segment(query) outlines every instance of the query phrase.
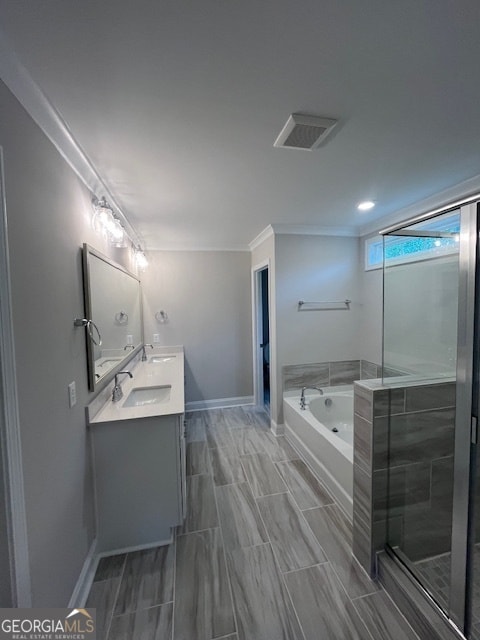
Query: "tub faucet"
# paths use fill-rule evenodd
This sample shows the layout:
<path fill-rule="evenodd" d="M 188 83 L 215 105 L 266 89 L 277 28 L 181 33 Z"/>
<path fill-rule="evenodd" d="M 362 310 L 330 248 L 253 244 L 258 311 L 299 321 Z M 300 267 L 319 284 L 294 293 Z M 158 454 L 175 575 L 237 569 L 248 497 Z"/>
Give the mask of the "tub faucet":
<path fill-rule="evenodd" d="M 324 391 L 320 388 L 316 387 L 308 387 L 304 386 L 302 388 L 300 400 L 300 409 L 305 411 L 306 407 L 305 396 L 305 392 L 307 389 L 310 390 L 314 390 L 318 391 L 322 396 Z"/>
<path fill-rule="evenodd" d="M 146 348 L 148 346 L 152 348 L 152 349 L 154 348 L 152 344 L 144 344 L 142 348 L 142 355 L 141 359 L 143 362 L 147 361 Z"/>
<path fill-rule="evenodd" d="M 115 375 L 115 382 L 112 394 L 112 401 L 115 402 L 120 401 L 123 396 L 123 391 L 121 386 L 119 382 L 118 381 L 118 376 L 122 374 L 126 374 L 131 378 L 133 378 L 133 374 L 129 371 L 121 371 L 116 374 Z"/>
<path fill-rule="evenodd" d="M 126 344 L 128 345 L 124 346 L 124 350 L 130 349 L 134 350 L 135 348 L 135 346 L 131 344 Z"/>

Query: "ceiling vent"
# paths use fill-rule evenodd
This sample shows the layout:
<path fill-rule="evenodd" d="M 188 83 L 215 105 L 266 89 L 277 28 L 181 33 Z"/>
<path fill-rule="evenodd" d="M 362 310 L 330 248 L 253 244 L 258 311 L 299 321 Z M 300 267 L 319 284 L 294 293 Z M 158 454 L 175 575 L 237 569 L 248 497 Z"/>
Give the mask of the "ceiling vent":
<path fill-rule="evenodd" d="M 274 147 L 301 149 L 306 150 L 313 150 L 320 146 L 335 126 L 337 124 L 337 120 L 315 116 L 298 114 L 291 114 L 281 132 L 275 142 Z"/>

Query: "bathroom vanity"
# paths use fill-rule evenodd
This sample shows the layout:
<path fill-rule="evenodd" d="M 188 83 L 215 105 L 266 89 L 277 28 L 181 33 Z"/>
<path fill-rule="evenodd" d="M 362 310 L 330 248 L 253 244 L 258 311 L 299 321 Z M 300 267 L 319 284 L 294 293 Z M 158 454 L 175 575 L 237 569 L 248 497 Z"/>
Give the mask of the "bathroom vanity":
<path fill-rule="evenodd" d="M 126 375 L 118 376 L 124 395 L 118 402 L 112 402 L 110 385 L 108 398 L 95 401 L 86 410 L 92 440 L 96 501 L 97 533 L 97 552 L 111 553 L 170 543 L 172 528 L 182 523 L 185 515 L 186 481 L 184 411 L 184 364 L 183 347 L 161 347 L 147 352 L 147 361 L 124 366 L 133 374 L 132 380 Z"/>

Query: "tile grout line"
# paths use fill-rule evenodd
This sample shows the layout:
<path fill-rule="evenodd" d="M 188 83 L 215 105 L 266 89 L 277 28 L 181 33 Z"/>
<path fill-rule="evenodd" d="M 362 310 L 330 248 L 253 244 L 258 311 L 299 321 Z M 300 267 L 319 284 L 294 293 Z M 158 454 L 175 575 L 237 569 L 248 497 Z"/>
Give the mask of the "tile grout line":
<path fill-rule="evenodd" d="M 349 600 L 363 625 L 366 630 L 368 634 L 372 639 L 373 640 L 375 640 L 373 634 L 364 619 L 355 603 L 353 599 L 349 598 Z M 368 594 L 371 595 L 373 594 Z"/>
<path fill-rule="evenodd" d="M 321 547 L 324 552 L 327 559 L 327 563 L 322 563 L 323 565 L 328 564 L 330 567 L 337 581 L 340 588 L 344 593 L 346 597 L 347 601 L 354 605 L 353 599 L 349 595 L 341 579 L 340 578 L 334 565 L 323 548 Z M 375 640 L 372 635 L 363 618 L 355 606 L 355 611 L 356 611 L 368 634 L 371 638 L 371 640 Z M 320 544 L 317 535 L 312 531 L 314 536 Z M 306 568 L 296 570 L 298 571 L 308 569 L 311 567 L 304 567 Z M 322 566 L 318 564 L 314 566 Z M 373 595 L 371 594 L 364 594 L 367 595 Z"/>
<path fill-rule="evenodd" d="M 121 573 L 120 578 L 113 603 L 106 631 L 106 638 L 109 638 L 112 623 L 114 616 L 115 609 L 118 598 L 123 580 L 124 579 L 125 571 L 127 560 L 129 554 L 127 552 L 124 559 Z"/>
<path fill-rule="evenodd" d="M 303 571 L 317 567 L 320 567 L 326 564 L 331 564 L 331 562 L 326 555 L 327 559 L 323 562 L 318 562 L 310 566 L 293 569 L 286 571 L 282 572 L 282 575 L 289 575 L 298 572 Z"/>
<path fill-rule="evenodd" d="M 290 488 L 287 481 L 282 477 L 282 478 L 289 489 L 291 493 L 296 506 L 301 512 L 310 510 L 329 505 L 334 504 L 334 500 L 330 493 L 325 486 L 317 477 L 306 464 L 303 460 L 301 460 L 312 474 L 314 478 L 320 486 L 323 491 L 331 498 L 332 502 L 322 505 L 317 505 L 303 509 L 300 505 L 293 492 Z M 275 465 L 287 464 L 293 461 L 283 461 L 281 462 L 274 462 L 274 466 Z M 315 491 L 312 492 L 315 493 Z"/>
<path fill-rule="evenodd" d="M 236 611 L 230 574 L 230 570 L 228 564 L 225 543 L 222 524 L 222 519 L 220 518 L 220 514 L 216 492 L 216 488 L 213 475 L 213 467 L 211 466 L 212 476 L 213 492 L 218 522 L 218 526 L 220 533 L 222 544 L 223 557 L 224 559 L 226 574 L 228 582 L 234 623 L 235 627 L 235 633 L 239 639 L 239 629 L 237 619 Z M 211 464 L 211 460 L 210 455 L 209 456 L 210 466 Z M 224 638 L 232 634 L 227 634 Z"/>
<path fill-rule="evenodd" d="M 280 582 L 284 589 L 290 603 L 293 612 L 297 621 L 304 640 L 306 640 L 306 636 L 297 611 L 295 607 L 291 596 L 282 573 L 274 546 L 271 540 L 270 534 L 263 517 L 261 511 L 258 506 L 257 499 L 254 494 L 247 474 L 245 473 L 251 491 L 261 520 L 263 524 L 270 548 L 271 548 L 275 565 L 277 570 Z M 287 487 L 287 491 L 280 494 L 271 494 L 274 495 L 282 495 L 285 493 L 290 493 Z M 243 467 L 241 456 L 239 456 L 242 467 Z"/>
<path fill-rule="evenodd" d="M 258 505 L 258 500 L 262 498 L 289 493 L 292 499 L 303 519 L 317 541 L 327 560 L 323 563 L 317 563 L 311 566 L 320 566 L 328 563 L 331 568 L 340 587 L 345 594 L 347 600 L 353 604 L 353 601 L 348 594 L 346 589 L 331 561 L 317 537 L 311 528 L 302 511 L 309 511 L 310 509 L 303 510 L 299 508 L 289 487 L 284 483 L 287 487 L 287 491 L 267 496 L 255 496 L 248 476 L 242 463 L 242 459 L 256 454 L 240 455 L 237 449 L 237 454 L 247 479 L 247 482 L 251 491 L 267 536 L 268 542 L 273 554 L 274 560 L 280 580 L 286 592 L 302 633 L 305 639 L 305 634 L 297 611 L 294 604 L 284 576 L 295 571 L 301 571 L 312 567 L 302 567 L 285 573 L 281 571 L 276 551 L 271 539 L 270 534 Z M 322 509 L 328 517 L 328 511 L 325 507 L 334 505 L 339 507 L 332 496 L 333 502 L 329 505 L 324 505 L 317 507 L 312 507 L 312 509 Z M 357 613 L 370 638 L 374 640 L 363 618 L 355 607 Z M 248 548 L 263 546 L 259 544 L 257 545 L 252 545 Z M 265 452 L 270 459 L 272 457 L 266 452 Z M 278 474 L 281 478 L 279 471 L 275 468 Z M 364 595 L 374 595 L 372 593 Z M 272 459 L 272 463 L 275 464 Z"/>
<path fill-rule="evenodd" d="M 348 600 L 354 605 L 354 598 L 350 597 L 345 586 L 338 573 L 334 565 L 325 552 L 327 558 L 331 568 L 338 582 L 345 593 Z M 360 564 L 356 559 L 352 552 L 352 561 L 356 563 L 359 569 L 361 569 L 367 578 L 375 584 L 379 584 L 378 581 L 372 580 L 364 568 Z M 365 594 L 361 596 L 357 596 L 355 599 L 371 596 L 380 591 L 384 591 L 382 585 L 380 585 L 380 590 L 377 590 L 371 593 Z M 356 607 L 354 607 L 367 630 L 370 636 L 372 635 L 365 622 L 363 618 Z M 328 510 L 326 510 L 326 517 L 330 519 L 328 515 Z M 335 502 L 335 507 L 339 508 L 337 504 Z M 318 539 L 314 532 L 314 536 Z M 342 512 L 341 514 L 343 518 L 344 517 Z M 324 505 L 327 506 L 333 506 L 331 505 Z M 350 543 L 348 547 L 351 547 Z M 325 507 L 320 507 L 323 509 Z"/>

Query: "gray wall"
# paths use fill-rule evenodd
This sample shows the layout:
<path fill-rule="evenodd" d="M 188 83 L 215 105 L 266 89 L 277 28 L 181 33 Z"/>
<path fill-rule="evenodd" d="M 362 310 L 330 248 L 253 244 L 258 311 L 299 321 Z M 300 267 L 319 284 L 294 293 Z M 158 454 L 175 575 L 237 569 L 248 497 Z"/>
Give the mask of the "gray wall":
<path fill-rule="evenodd" d="M 458 256 L 449 256 L 388 267 L 386 285 L 386 366 L 416 370 L 417 365 L 431 365 L 430 370 L 447 371 L 454 367 L 456 348 L 457 301 L 458 291 Z M 360 254 L 359 269 L 361 308 L 359 331 L 359 358 L 381 364 L 382 358 L 383 282 L 383 269 L 364 271 L 365 236 L 360 241 Z"/>
<path fill-rule="evenodd" d="M 379 364 L 382 362 L 382 314 L 383 310 L 382 299 L 382 268 L 365 272 L 365 243 L 366 237 L 359 238 L 359 267 L 358 267 L 360 287 L 361 310 L 359 328 L 359 358 Z"/>
<path fill-rule="evenodd" d="M 246 252 L 210 251 L 149 251 L 148 255 L 149 267 L 141 276 L 144 298 L 145 343 L 153 343 L 153 334 L 159 334 L 161 345 L 183 344 L 185 348 L 186 402 L 249 396 L 253 395 L 252 378 L 251 308 L 250 254 Z M 156 322 L 155 313 L 164 309 L 168 315 L 168 322 L 164 324 Z"/>
<path fill-rule="evenodd" d="M 275 267 L 277 362 L 277 406 L 271 410 L 276 412 L 276 420 L 281 422 L 282 394 L 281 386 L 282 382 L 281 369 L 285 365 L 320 362 L 335 360 L 355 360 L 359 358 L 358 328 L 360 320 L 361 300 L 358 271 L 358 239 L 345 237 L 292 235 L 276 235 L 275 240 Z M 314 301 L 343 300 L 347 298 L 353 301 L 349 310 L 298 311 L 298 300 Z"/>
<path fill-rule="evenodd" d="M 0 123 L 0 144 L 4 149 L 7 211 L 12 281 L 12 297 L 26 505 L 33 606 L 67 606 L 94 535 L 93 493 L 90 464 L 88 434 L 85 425 L 84 407 L 90 400 L 87 384 L 85 338 L 84 331 L 73 327 L 73 318 L 83 315 L 83 303 L 80 246 L 86 241 L 105 253 L 109 250 L 104 241 L 91 230 L 91 196 L 59 154 L 2 83 L 0 83 L 0 101 L 2 108 Z M 77 385 L 77 405 L 71 410 L 68 404 L 67 384 L 74 380 Z"/>
<path fill-rule="evenodd" d="M 12 598 L 10 566 L 9 556 L 7 514 L 7 510 L 5 488 L 5 471 L 4 458 L 5 452 L 4 450 L 5 444 L 2 431 L 3 427 L 3 411 L 0 415 L 0 577 L 0 608 L 12 607 Z M 0 406 L 3 406 L 3 399 L 2 390 L 0 386 Z"/>
<path fill-rule="evenodd" d="M 458 292 L 458 255 L 408 263 L 387 268 L 385 275 L 385 321 L 384 332 L 385 354 L 385 366 L 403 369 L 421 374 L 432 373 L 448 373 L 455 376 L 457 341 Z"/>

